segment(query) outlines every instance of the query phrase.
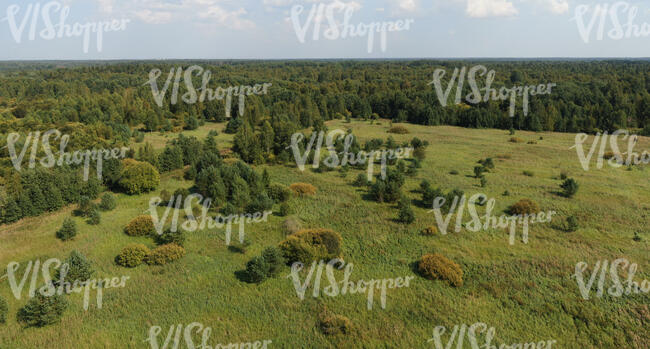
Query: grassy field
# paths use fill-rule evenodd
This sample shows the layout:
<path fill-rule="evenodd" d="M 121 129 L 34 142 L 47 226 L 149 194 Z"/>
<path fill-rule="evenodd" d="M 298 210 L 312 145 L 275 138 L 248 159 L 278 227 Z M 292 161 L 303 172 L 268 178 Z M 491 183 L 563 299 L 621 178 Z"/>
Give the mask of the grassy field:
<path fill-rule="evenodd" d="M 180 173 L 164 174 L 158 192 L 139 196 L 118 195 L 118 209 L 102 214 L 101 225 L 91 226 L 77 218 L 79 233 L 73 241 L 61 242 L 54 235 L 73 208 L 0 227 L 0 265 L 54 257 L 64 259 L 73 250 L 79 250 L 93 262 L 97 276 L 131 276 L 125 287 L 105 290 L 102 310 L 93 305 L 84 312 L 82 294 L 68 297 L 71 304 L 60 323 L 43 328 L 21 329 L 14 316 L 27 299 L 15 300 L 6 278 L 0 285 L 0 294 L 9 301 L 9 323 L 0 326 L 0 349 L 59 348 L 148 348 L 147 333 L 153 324 L 163 327 L 163 337 L 171 325 L 199 322 L 212 328 L 211 345 L 272 339 L 274 348 L 434 348 L 429 342 L 435 327 L 483 322 L 496 329 L 495 345 L 557 339 L 557 348 L 649 348 L 650 294 L 582 299 L 573 275 L 576 263 L 625 258 L 639 265 L 636 280 L 650 279 L 650 169 L 610 168 L 583 170 L 572 147 L 575 134 L 517 132 L 516 136 L 538 144 L 510 143 L 508 131 L 405 125 L 411 134 L 392 136 L 400 143 L 415 137 L 428 140 L 427 157 L 417 175 L 408 179 L 402 191 L 416 201 L 421 195 L 415 192 L 423 178 L 446 192 L 457 187 L 469 195 L 484 193 L 496 200 L 496 215 L 523 197 L 535 200 L 544 211 L 555 210 L 558 214 L 552 224 L 531 225 L 529 244 L 509 245 L 506 231 L 463 232 L 423 237 L 419 231 L 436 223 L 428 208 L 414 206 L 417 220 L 409 226 L 396 222 L 397 206 L 365 200 L 366 189 L 351 186 L 359 171 L 351 169 L 344 178 L 338 171 L 317 173 L 310 169 L 301 172 L 294 166 L 265 166 L 274 182 L 287 185 L 297 182 L 311 183 L 319 189 L 315 197 L 294 197 L 289 203 L 308 228 L 330 228 L 343 234 L 345 261 L 354 264 L 352 281 L 415 276 L 409 287 L 389 290 L 385 310 L 376 302 L 372 310 L 367 310 L 364 294 L 299 299 L 291 283 L 287 266 L 280 275 L 259 285 L 244 283 L 235 276 L 252 257 L 283 240 L 282 217 L 272 216 L 267 224 L 247 225 L 246 236 L 252 243 L 245 254 L 230 251 L 226 245 L 223 231 L 203 231 L 187 234 L 187 254 L 182 260 L 162 267 L 119 268 L 112 260 L 130 242 L 141 242 L 153 248 L 152 239 L 127 237 L 121 229 L 134 217 L 147 211 L 149 199 L 161 190 L 192 186 Z M 462 265 L 464 285 L 456 289 L 445 282 L 427 280 L 414 273 L 411 265 L 425 253 L 438 252 Z M 317 329 L 318 315 L 323 308 L 351 319 L 355 331 L 345 336 L 327 337 Z M 328 129 L 351 128 L 360 139 L 387 138 L 388 122 L 327 122 Z M 483 189 L 472 175 L 478 159 L 494 157 L 496 168 L 486 175 L 489 184 Z M 558 195 L 562 170 L 578 181 L 581 189 L 571 200 Z M 219 129 L 219 146 L 230 146 L 231 136 L 222 133 L 223 125 L 209 124 L 186 134 L 204 137 L 210 129 Z M 581 226 L 571 234 L 556 228 L 569 214 L 577 217 Z M 160 149 L 170 137 L 153 133 L 144 139 Z M 650 150 L 650 139 L 641 137 L 636 151 Z M 636 231 L 644 238 L 640 243 L 632 240 Z M 535 173 L 532 177 L 523 174 L 523 170 Z"/>

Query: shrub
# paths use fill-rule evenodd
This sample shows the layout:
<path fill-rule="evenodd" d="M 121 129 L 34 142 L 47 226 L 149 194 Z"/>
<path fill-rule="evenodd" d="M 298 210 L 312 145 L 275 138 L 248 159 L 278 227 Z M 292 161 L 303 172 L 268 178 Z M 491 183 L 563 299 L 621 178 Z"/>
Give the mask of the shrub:
<path fill-rule="evenodd" d="M 290 189 L 297 194 L 301 196 L 306 195 L 315 195 L 317 190 L 313 185 L 306 183 L 293 183 L 295 184 L 291 184 Z"/>
<path fill-rule="evenodd" d="M 564 196 L 569 198 L 574 196 L 577 192 L 579 188 L 579 186 L 577 182 L 573 179 L 571 178 L 567 178 L 561 185 L 562 190 L 563 188 L 563 194 Z"/>
<path fill-rule="evenodd" d="M 353 185 L 357 187 L 362 187 L 368 185 L 367 175 L 363 174 L 358 174 L 358 175 L 355 180 L 354 179 Z"/>
<path fill-rule="evenodd" d="M 68 304 L 64 296 L 56 294 L 52 296 L 47 297 L 38 292 L 37 292 L 34 298 L 31 298 L 24 307 L 20 309 L 17 315 L 17 320 L 19 322 L 27 327 L 41 327 L 58 322 L 61 318 Z"/>
<path fill-rule="evenodd" d="M 494 169 L 495 166 L 492 158 L 487 158 L 483 160 L 480 160 L 477 162 L 487 169 Z"/>
<path fill-rule="evenodd" d="M 463 273 L 461 267 L 454 262 L 439 254 L 426 254 L 420 259 L 418 266 L 418 271 L 425 277 L 429 279 L 439 279 L 448 281 L 452 286 L 459 287 L 463 285 L 463 278 L 462 280 Z"/>
<path fill-rule="evenodd" d="M 92 203 L 91 199 L 87 196 L 81 196 L 78 205 L 77 209 L 74 211 L 75 215 L 83 217 L 85 217 L 89 216 L 91 212 L 95 209 L 95 205 Z"/>
<path fill-rule="evenodd" d="M 293 234 L 301 230 L 302 230 L 302 223 L 297 218 L 293 217 L 288 218 L 283 221 L 282 226 L 283 232 L 284 230 L 286 234 Z"/>
<path fill-rule="evenodd" d="M 510 192 L 507 190 L 501 195 L 506 196 L 510 196 Z"/>
<path fill-rule="evenodd" d="M 615 157 L 615 153 L 611 151 L 607 151 L 609 152 L 605 152 L 603 156 L 604 159 L 607 160 L 611 159 Z"/>
<path fill-rule="evenodd" d="M 125 267 L 132 268 L 141 265 L 150 253 L 150 250 L 145 246 L 141 244 L 132 244 L 125 247 L 115 259 L 116 264 Z"/>
<path fill-rule="evenodd" d="M 292 214 L 292 210 L 290 205 L 286 202 L 282 202 L 280 206 L 279 215 L 284 217 L 289 215 Z"/>
<path fill-rule="evenodd" d="M 141 162 L 131 159 L 125 159 L 123 162 L 123 168 L 117 185 L 128 194 L 131 195 L 149 192 L 157 188 L 160 182 L 160 176 L 158 170 L 149 163 L 145 162 Z"/>
<path fill-rule="evenodd" d="M 130 236 L 149 236 L 155 234 L 155 227 L 151 216 L 147 215 L 140 215 L 135 218 L 130 222 L 127 225 L 124 229 L 125 233 Z"/>
<path fill-rule="evenodd" d="M 458 175 L 459 173 L 459 171 L 457 170 L 452 170 L 448 173 L 451 175 Z"/>
<path fill-rule="evenodd" d="M 6 321 L 8 310 L 8 305 L 5 299 L 1 296 L 0 297 L 0 324 L 2 324 L 6 323 Z"/>
<path fill-rule="evenodd" d="M 422 236 L 423 235 L 430 236 L 436 235 L 438 232 L 438 231 L 437 227 L 433 226 L 430 226 L 421 231 Z"/>
<path fill-rule="evenodd" d="M 278 184 L 271 184 L 267 190 L 268 195 L 274 202 L 279 203 L 284 202 L 290 199 L 292 195 L 292 191 L 284 185 Z"/>
<path fill-rule="evenodd" d="M 342 249 L 342 239 L 339 233 L 326 229 L 305 229 L 297 232 L 287 237 L 279 246 L 282 251 L 288 263 L 300 262 L 307 264 L 313 261 L 323 260 L 328 261 L 341 255 Z"/>
<path fill-rule="evenodd" d="M 172 244 L 163 245 L 158 247 L 150 252 L 145 258 L 145 262 L 150 265 L 164 265 L 170 262 L 172 262 L 181 258 L 186 254 L 185 249 L 177 244 L 171 243 Z"/>
<path fill-rule="evenodd" d="M 155 234 L 155 242 L 159 245 L 164 245 L 168 244 L 173 243 L 182 247 L 184 246 L 185 238 L 184 234 L 181 230 L 177 230 L 174 232 L 168 229 L 161 234 Z"/>
<path fill-rule="evenodd" d="M 71 218 L 67 217 L 64 221 L 62 226 L 56 233 L 56 237 L 64 241 L 70 240 L 76 236 L 77 230 L 75 221 Z"/>
<path fill-rule="evenodd" d="M 523 170 L 523 175 L 530 177 L 534 177 L 534 173 L 531 171 L 526 171 L 528 170 L 524 171 Z"/>
<path fill-rule="evenodd" d="M 426 157 L 426 152 L 424 147 L 419 147 L 421 148 L 416 148 L 413 152 L 413 154 L 414 158 L 420 161 L 423 161 Z"/>
<path fill-rule="evenodd" d="M 410 205 L 402 205 L 399 210 L 398 219 L 401 222 L 405 224 L 410 224 L 414 222 L 415 220 L 415 215 Z"/>
<path fill-rule="evenodd" d="M 326 335 L 333 335 L 348 334 L 351 332 L 352 324 L 350 320 L 347 317 L 339 315 L 331 314 L 325 310 L 319 317 L 319 327 L 322 333 Z"/>
<path fill-rule="evenodd" d="M 257 256 L 247 262 L 246 269 L 246 273 L 250 282 L 259 283 L 267 279 L 269 274 L 270 267 L 267 261 L 261 256 Z"/>
<path fill-rule="evenodd" d="M 567 216 L 565 230 L 568 232 L 575 232 L 579 227 L 578 221 L 576 217 L 572 216 L 569 216 L 568 218 Z"/>
<path fill-rule="evenodd" d="M 274 201 L 268 197 L 266 193 L 261 193 L 256 195 L 255 199 L 250 203 L 246 207 L 246 212 L 261 212 L 272 209 Z"/>
<path fill-rule="evenodd" d="M 481 176 L 480 179 L 480 186 L 482 187 L 486 187 L 487 185 L 487 180 L 485 176 Z"/>
<path fill-rule="evenodd" d="M 91 225 L 96 225 L 100 224 L 101 220 L 101 216 L 98 210 L 96 209 L 90 212 L 87 223 Z"/>
<path fill-rule="evenodd" d="M 486 173 L 486 171 L 485 167 L 481 166 L 478 166 L 474 167 L 474 172 L 475 178 L 480 178 L 485 171 Z"/>
<path fill-rule="evenodd" d="M 106 211 L 110 211 L 116 208 L 116 201 L 115 196 L 109 193 L 105 193 L 101 198 L 101 203 L 100 201 L 99 208 L 102 210 Z"/>
<path fill-rule="evenodd" d="M 509 212 L 514 215 L 523 215 L 536 213 L 540 212 L 540 208 L 539 208 L 538 204 L 529 199 L 523 199 L 518 202 L 514 204 L 509 208 Z"/>
<path fill-rule="evenodd" d="M 54 282 L 59 281 L 63 277 L 64 281 L 72 283 L 77 280 L 82 281 L 86 281 L 90 279 L 94 273 L 91 263 L 86 258 L 86 257 L 76 250 L 71 252 L 68 258 L 63 263 L 62 267 L 56 270 L 54 274 Z M 63 265 L 68 266 L 64 269 Z M 65 271 L 63 275 L 60 274 Z"/>
<path fill-rule="evenodd" d="M 533 145 L 537 144 L 537 141 L 531 140 L 532 141 L 528 141 L 527 144 Z"/>
<path fill-rule="evenodd" d="M 520 143 L 524 142 L 524 140 L 520 138 L 516 137 L 511 137 L 509 140 L 509 142 L 516 143 Z"/>
<path fill-rule="evenodd" d="M 515 135 L 515 129 L 511 127 L 509 130 L 509 134 L 511 135 Z"/>
<path fill-rule="evenodd" d="M 172 197 L 172 195 L 169 191 L 165 190 L 162 190 L 159 195 L 161 199 L 161 205 L 163 205 L 168 204 Z"/>
<path fill-rule="evenodd" d="M 281 269 L 286 263 L 286 261 L 281 250 L 276 247 L 268 247 L 262 252 L 262 256 L 267 263 L 269 267 L 269 271 L 268 276 L 274 276 L 278 275 Z"/>
<path fill-rule="evenodd" d="M 388 133 L 401 134 L 408 134 L 410 133 L 408 129 L 405 128 L 407 127 L 401 126 L 392 126 L 388 131 Z"/>
<path fill-rule="evenodd" d="M 566 171 L 562 171 L 560 175 L 560 179 L 562 180 L 566 180 L 568 177 L 568 172 Z"/>
<path fill-rule="evenodd" d="M 635 242 L 639 242 L 643 241 L 643 240 L 639 234 L 637 233 L 639 232 L 635 232 L 634 235 L 633 239 Z"/>

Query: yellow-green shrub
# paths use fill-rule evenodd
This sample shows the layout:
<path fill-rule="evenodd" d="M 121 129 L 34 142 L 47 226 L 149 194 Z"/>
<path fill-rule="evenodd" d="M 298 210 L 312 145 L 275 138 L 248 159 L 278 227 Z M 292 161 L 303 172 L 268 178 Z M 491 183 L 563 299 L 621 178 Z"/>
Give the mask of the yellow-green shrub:
<path fill-rule="evenodd" d="M 142 215 L 135 218 L 130 222 L 127 225 L 124 229 L 125 233 L 130 236 L 147 236 L 155 234 L 155 227 L 151 216 L 147 215 Z"/>
<path fill-rule="evenodd" d="M 411 132 L 403 126 L 392 126 L 388 131 L 388 133 L 401 134 L 407 134 Z"/>
<path fill-rule="evenodd" d="M 125 267 L 133 268 L 138 266 L 143 263 L 145 259 L 151 251 L 147 247 L 141 244 L 130 244 L 125 247 L 115 259 L 116 264 Z"/>
<path fill-rule="evenodd" d="M 418 263 L 418 271 L 425 277 L 429 279 L 439 279 L 448 281 L 453 286 L 459 287 L 463 285 L 463 278 L 462 280 L 463 273 L 461 267 L 454 262 L 439 254 L 425 254 Z"/>
<path fill-rule="evenodd" d="M 341 256 L 342 248 L 342 238 L 339 233 L 333 231 L 328 229 L 304 229 L 288 236 L 287 239 L 280 243 L 279 247 L 282 249 L 284 256 L 288 263 L 300 262 L 307 264 L 313 261 L 325 260 L 327 261 Z"/>
<path fill-rule="evenodd" d="M 145 262 L 150 265 L 164 265 L 170 262 L 172 262 L 181 258 L 186 254 L 185 249 L 177 244 L 171 243 L 172 244 L 163 245 L 151 251 L 147 257 L 146 256 Z"/>

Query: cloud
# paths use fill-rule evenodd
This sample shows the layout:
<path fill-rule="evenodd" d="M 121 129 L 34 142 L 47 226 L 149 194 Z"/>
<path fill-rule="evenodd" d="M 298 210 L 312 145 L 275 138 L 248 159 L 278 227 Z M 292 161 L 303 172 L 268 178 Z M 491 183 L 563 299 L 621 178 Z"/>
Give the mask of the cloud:
<path fill-rule="evenodd" d="M 542 2 L 544 7 L 554 14 L 563 14 L 568 12 L 569 10 L 569 5 L 567 0 L 537 0 Z"/>
<path fill-rule="evenodd" d="M 513 3 L 507 0 L 468 0 L 466 9 L 466 13 L 469 17 L 476 18 L 501 17 L 509 17 L 518 15 L 519 11 L 515 7 Z"/>
<path fill-rule="evenodd" d="M 212 25 L 240 30 L 254 28 L 255 24 L 250 20 L 246 18 L 247 11 L 243 8 L 230 9 L 223 4 L 233 4 L 228 0 L 177 0 L 173 1 L 167 0 L 95 0 L 101 13 L 108 15 L 132 16 L 148 24 L 167 24 L 175 22 L 190 22 L 199 25 Z M 263 0 L 277 2 L 286 2 L 292 0 Z"/>

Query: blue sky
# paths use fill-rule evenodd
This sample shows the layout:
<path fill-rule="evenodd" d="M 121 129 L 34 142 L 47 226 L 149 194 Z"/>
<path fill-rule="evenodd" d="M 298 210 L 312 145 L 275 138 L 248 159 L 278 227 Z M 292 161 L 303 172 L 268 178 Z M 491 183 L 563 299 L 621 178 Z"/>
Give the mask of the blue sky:
<path fill-rule="evenodd" d="M 176 58 L 199 59 L 366 58 L 535 57 L 650 57 L 650 1 L 619 2 L 617 9 L 599 17 L 599 6 L 607 4 L 609 10 L 616 1 L 604 2 L 564 0 L 311 0 L 304 1 L 286 0 L 76 0 L 40 1 L 9 0 L 0 5 L 0 60 L 43 59 L 169 59 Z M 129 23 L 115 31 L 104 32 L 101 51 L 97 49 L 97 33 L 90 32 L 88 52 L 84 52 L 82 36 L 47 39 L 38 34 L 46 28 L 43 18 L 49 17 L 56 24 L 62 11 L 70 11 L 65 24 L 83 24 L 126 19 Z M 323 34 L 331 18 L 341 29 L 345 10 L 350 10 L 350 24 L 363 23 L 362 30 L 372 23 L 412 20 L 408 29 L 386 32 L 386 51 L 380 49 L 379 38 L 375 37 L 372 53 L 367 49 L 368 37 L 325 39 Z M 615 27 L 615 17 L 624 24 L 632 11 L 637 11 L 633 23 L 639 27 L 639 36 L 616 38 L 606 34 Z M 299 28 L 308 24 L 304 42 L 300 41 L 294 23 L 295 19 Z M 317 15 L 318 5 L 332 9 L 332 16 Z M 314 25 L 322 22 L 318 40 L 313 40 Z M 596 40 L 601 17 L 604 30 L 603 40 Z M 292 18 L 291 13 L 300 4 L 304 11 Z M 36 3 L 40 6 L 36 21 L 32 21 Z M 315 15 L 311 22 L 306 21 L 313 7 Z M 35 23 L 33 41 L 28 33 Z M 591 31 L 587 29 L 592 19 L 596 20 Z M 581 10 L 582 20 L 576 20 L 576 13 Z M 50 6 L 48 11 L 42 11 L 46 4 Z"/>

